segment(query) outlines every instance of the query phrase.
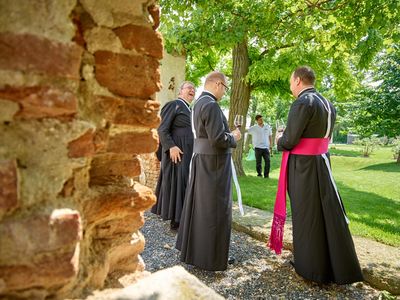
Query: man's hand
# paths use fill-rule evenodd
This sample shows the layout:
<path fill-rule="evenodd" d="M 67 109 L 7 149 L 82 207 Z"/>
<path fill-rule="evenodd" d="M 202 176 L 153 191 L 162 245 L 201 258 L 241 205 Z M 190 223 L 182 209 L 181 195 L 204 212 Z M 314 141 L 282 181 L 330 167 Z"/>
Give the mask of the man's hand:
<path fill-rule="evenodd" d="M 241 139 L 241 133 L 239 129 L 234 129 L 236 130 L 232 131 L 233 136 L 236 142 L 237 141 Z"/>
<path fill-rule="evenodd" d="M 176 146 L 169 148 L 170 158 L 174 163 L 177 163 L 181 161 L 181 154 L 183 154 L 182 150 L 178 147 Z"/>

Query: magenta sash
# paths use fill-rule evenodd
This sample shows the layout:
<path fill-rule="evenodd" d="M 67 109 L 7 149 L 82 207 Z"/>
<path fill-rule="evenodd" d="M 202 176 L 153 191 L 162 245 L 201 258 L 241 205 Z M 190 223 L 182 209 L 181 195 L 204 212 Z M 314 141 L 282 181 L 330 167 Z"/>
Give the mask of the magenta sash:
<path fill-rule="evenodd" d="M 283 246 L 283 234 L 286 217 L 286 202 L 287 180 L 287 165 L 290 154 L 307 155 L 320 155 L 328 152 L 329 138 L 301 138 L 299 143 L 290 151 L 284 151 L 282 157 L 278 186 L 274 208 L 274 214 L 270 237 L 268 245 L 270 249 L 274 250 L 276 254 L 280 254 Z"/>

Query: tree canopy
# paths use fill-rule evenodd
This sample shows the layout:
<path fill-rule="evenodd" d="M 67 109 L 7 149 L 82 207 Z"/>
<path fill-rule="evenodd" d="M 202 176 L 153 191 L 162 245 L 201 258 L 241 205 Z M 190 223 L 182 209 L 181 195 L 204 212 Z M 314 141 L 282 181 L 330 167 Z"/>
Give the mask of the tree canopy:
<path fill-rule="evenodd" d="M 399 1 L 379 0 L 351 0 L 347 1 L 329 0 L 308 0 L 304 1 L 284 0 L 211 0 L 205 1 L 183 0 L 161 0 L 162 16 L 162 29 L 167 48 L 185 52 L 187 56 L 187 78 L 195 82 L 211 70 L 219 69 L 227 74 L 231 79 L 230 112 L 229 123 L 233 124 L 233 115 L 238 114 L 247 115 L 252 93 L 259 91 L 270 98 L 279 97 L 289 100 L 288 80 L 292 71 L 299 65 L 309 65 L 316 71 L 318 79 L 317 87 L 328 87 L 329 95 L 340 101 L 347 100 L 360 85 L 355 71 L 365 69 L 381 49 L 390 45 L 399 39 L 399 35 L 392 32 L 399 22 Z M 241 144 L 234 154 L 235 162 L 239 174 L 243 174 L 241 163 Z"/>
<path fill-rule="evenodd" d="M 400 48 L 398 45 L 394 47 L 396 51 L 388 53 L 381 53 L 377 58 L 377 69 L 369 80 L 370 82 L 358 92 L 352 100 L 344 104 L 345 110 L 345 115 L 350 121 L 349 127 L 354 132 L 367 137 L 376 134 L 382 136 L 393 137 L 400 136 Z"/>

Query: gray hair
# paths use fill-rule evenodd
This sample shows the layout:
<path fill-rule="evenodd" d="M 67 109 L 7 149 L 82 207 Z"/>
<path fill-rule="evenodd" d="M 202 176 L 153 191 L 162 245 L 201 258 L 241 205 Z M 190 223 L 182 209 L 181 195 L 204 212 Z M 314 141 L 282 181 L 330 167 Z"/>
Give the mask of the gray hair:
<path fill-rule="evenodd" d="M 184 81 L 180 84 L 179 89 L 179 94 L 187 83 L 188 84 L 189 84 L 193 86 L 194 88 L 195 86 L 192 82 L 188 81 Z"/>

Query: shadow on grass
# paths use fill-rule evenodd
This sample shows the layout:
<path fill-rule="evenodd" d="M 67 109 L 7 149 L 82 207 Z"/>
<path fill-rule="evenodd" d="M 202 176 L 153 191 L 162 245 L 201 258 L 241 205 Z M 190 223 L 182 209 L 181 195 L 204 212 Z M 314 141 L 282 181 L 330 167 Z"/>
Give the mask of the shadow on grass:
<path fill-rule="evenodd" d="M 400 172 L 400 164 L 397 164 L 396 162 L 393 162 L 389 163 L 384 163 L 372 165 L 359 169 L 360 170 L 369 170 L 375 171 L 394 172 Z"/>
<path fill-rule="evenodd" d="M 352 219 L 369 227 L 372 231 L 370 232 L 376 240 L 382 240 L 382 237 L 378 234 L 381 232 L 389 233 L 400 236 L 400 202 L 372 193 L 359 191 L 339 183 L 339 191 L 344 202 L 347 213 L 350 215 L 350 221 Z"/>
<path fill-rule="evenodd" d="M 328 150 L 331 156 L 338 156 L 355 157 L 363 157 L 361 151 L 354 150 L 350 150 L 336 149 L 332 148 Z"/>

